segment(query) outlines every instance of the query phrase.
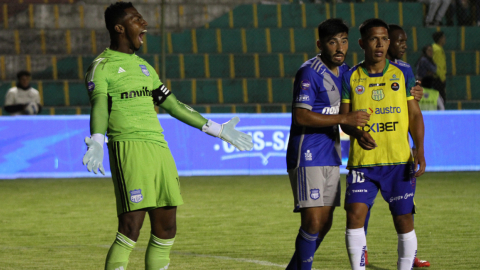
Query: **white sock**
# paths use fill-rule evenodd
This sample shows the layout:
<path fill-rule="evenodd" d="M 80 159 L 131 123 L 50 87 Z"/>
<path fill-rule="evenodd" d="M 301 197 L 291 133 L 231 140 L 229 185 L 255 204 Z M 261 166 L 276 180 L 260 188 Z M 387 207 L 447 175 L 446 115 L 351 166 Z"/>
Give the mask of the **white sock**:
<path fill-rule="evenodd" d="M 416 256 L 417 250 L 417 240 L 416 235 L 414 230 L 405 234 L 398 234 L 398 261 L 397 270 L 409 270 L 413 269 L 414 260 Z"/>
<path fill-rule="evenodd" d="M 347 250 L 352 270 L 365 270 L 365 254 L 364 254 L 366 247 L 366 238 L 363 226 L 362 228 L 356 229 L 346 229 L 345 238 Z"/>

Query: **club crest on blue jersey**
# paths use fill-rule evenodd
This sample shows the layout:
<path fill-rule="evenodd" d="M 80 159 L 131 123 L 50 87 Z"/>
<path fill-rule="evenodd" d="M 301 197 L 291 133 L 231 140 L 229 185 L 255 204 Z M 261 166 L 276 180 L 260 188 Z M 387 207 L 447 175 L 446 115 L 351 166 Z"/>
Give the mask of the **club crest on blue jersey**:
<path fill-rule="evenodd" d="M 145 74 L 146 76 L 150 76 L 150 74 L 146 66 L 144 65 L 139 65 L 144 75 Z"/>
<path fill-rule="evenodd" d="M 311 190 L 310 195 L 311 199 L 316 200 L 320 198 L 320 196 L 319 189 L 311 189 L 310 192 Z"/>
<path fill-rule="evenodd" d="M 143 200 L 143 196 L 141 192 L 141 189 L 136 189 L 129 191 L 131 195 L 130 198 L 130 200 L 134 203 L 138 203 L 142 201 Z"/>
<path fill-rule="evenodd" d="M 307 79 L 301 81 L 301 89 L 303 90 L 307 90 L 311 85 L 312 84 L 308 81 L 310 80 L 305 80 Z"/>
<path fill-rule="evenodd" d="M 90 81 L 89 83 L 88 81 L 87 88 L 88 86 L 88 91 L 91 92 L 95 89 L 95 86 L 94 82 Z"/>

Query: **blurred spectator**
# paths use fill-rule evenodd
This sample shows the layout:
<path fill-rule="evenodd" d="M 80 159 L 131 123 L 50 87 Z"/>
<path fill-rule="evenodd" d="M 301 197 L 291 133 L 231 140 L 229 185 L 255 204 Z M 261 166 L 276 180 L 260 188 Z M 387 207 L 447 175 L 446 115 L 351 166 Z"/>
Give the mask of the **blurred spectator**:
<path fill-rule="evenodd" d="M 441 21 L 450 5 L 451 0 L 430 0 L 429 3 L 429 8 L 425 23 L 426 23 L 426 26 L 439 26 L 441 22 Z"/>
<path fill-rule="evenodd" d="M 21 71 L 17 73 L 17 77 L 18 81 L 15 87 L 10 88 L 7 93 L 5 99 L 5 110 L 12 115 L 35 115 L 39 113 L 41 109 L 39 92 L 35 89 L 30 86 L 31 74 L 27 71 Z"/>
<path fill-rule="evenodd" d="M 444 32 L 440 31 L 436 32 L 432 35 L 434 42 L 432 45 L 433 51 L 433 60 L 437 68 L 435 76 L 438 80 L 433 83 L 433 88 L 437 89 L 442 97 L 444 102 L 446 102 L 446 76 L 447 70 L 445 53 L 443 47 L 446 42 L 446 37 Z"/>
<path fill-rule="evenodd" d="M 445 15 L 446 19 L 446 26 L 454 26 L 454 20 L 455 14 L 457 19 L 457 25 L 462 26 L 468 26 L 475 25 L 480 26 L 480 0 L 453 0 Z"/>
<path fill-rule="evenodd" d="M 417 75 L 416 73 L 416 78 L 419 80 L 427 76 L 433 76 L 436 74 L 437 68 L 433 60 L 433 49 L 431 45 L 427 45 L 423 47 L 422 51 L 422 55 L 417 62 L 416 67 Z"/>
<path fill-rule="evenodd" d="M 480 26 L 480 0 L 473 0 L 475 4 L 475 17 L 474 15 L 475 24 L 478 26 Z"/>
<path fill-rule="evenodd" d="M 427 76 L 423 78 L 422 82 L 423 92 L 424 90 L 423 98 L 419 101 L 419 105 L 422 111 L 423 110 L 445 110 L 444 102 L 442 98 L 437 90 L 432 88 L 434 81 L 435 80 L 433 76 Z"/>
<path fill-rule="evenodd" d="M 465 26 L 472 25 L 472 8 L 469 0 L 455 0 L 457 1 L 456 5 L 456 9 L 457 21 L 459 26 Z"/>

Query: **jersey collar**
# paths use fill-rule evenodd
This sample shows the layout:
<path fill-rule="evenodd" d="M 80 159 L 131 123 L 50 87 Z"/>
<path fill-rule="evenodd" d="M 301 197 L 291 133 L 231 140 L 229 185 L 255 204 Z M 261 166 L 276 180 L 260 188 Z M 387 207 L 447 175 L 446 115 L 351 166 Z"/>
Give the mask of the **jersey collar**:
<path fill-rule="evenodd" d="M 330 74 L 338 78 L 339 77 L 341 76 L 339 66 L 336 67 L 338 75 L 334 75 L 336 74 L 326 66 L 323 62 L 321 58 L 321 53 L 318 53 L 316 57 L 320 62 L 324 67 L 325 65 L 326 70 L 328 70 Z"/>
<path fill-rule="evenodd" d="M 136 56 L 135 52 L 131 54 L 129 54 L 121 52 L 114 50 L 111 49 L 107 47 L 106 50 L 106 52 L 115 57 L 126 59 L 128 59 L 132 58 Z"/>
<path fill-rule="evenodd" d="M 382 72 L 382 73 L 369 74 L 368 71 L 364 68 L 363 63 L 364 63 L 362 60 L 361 66 L 360 64 L 361 69 L 367 76 L 372 77 L 380 77 L 384 75 L 387 71 L 388 70 L 390 61 L 387 58 L 386 60 L 386 64 Z"/>

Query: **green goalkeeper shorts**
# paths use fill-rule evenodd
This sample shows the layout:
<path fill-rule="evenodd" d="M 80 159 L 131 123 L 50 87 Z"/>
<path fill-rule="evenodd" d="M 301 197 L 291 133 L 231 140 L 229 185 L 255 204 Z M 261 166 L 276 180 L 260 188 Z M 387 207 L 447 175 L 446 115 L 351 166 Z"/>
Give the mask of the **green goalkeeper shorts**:
<path fill-rule="evenodd" d="M 142 209 L 148 211 L 156 208 L 168 206 L 178 206 L 183 204 L 183 200 L 180 191 L 180 186 L 178 174 L 174 160 L 169 149 L 154 143 L 139 141 L 108 142 L 110 166 L 114 185 L 118 215 L 124 213 Z"/>

